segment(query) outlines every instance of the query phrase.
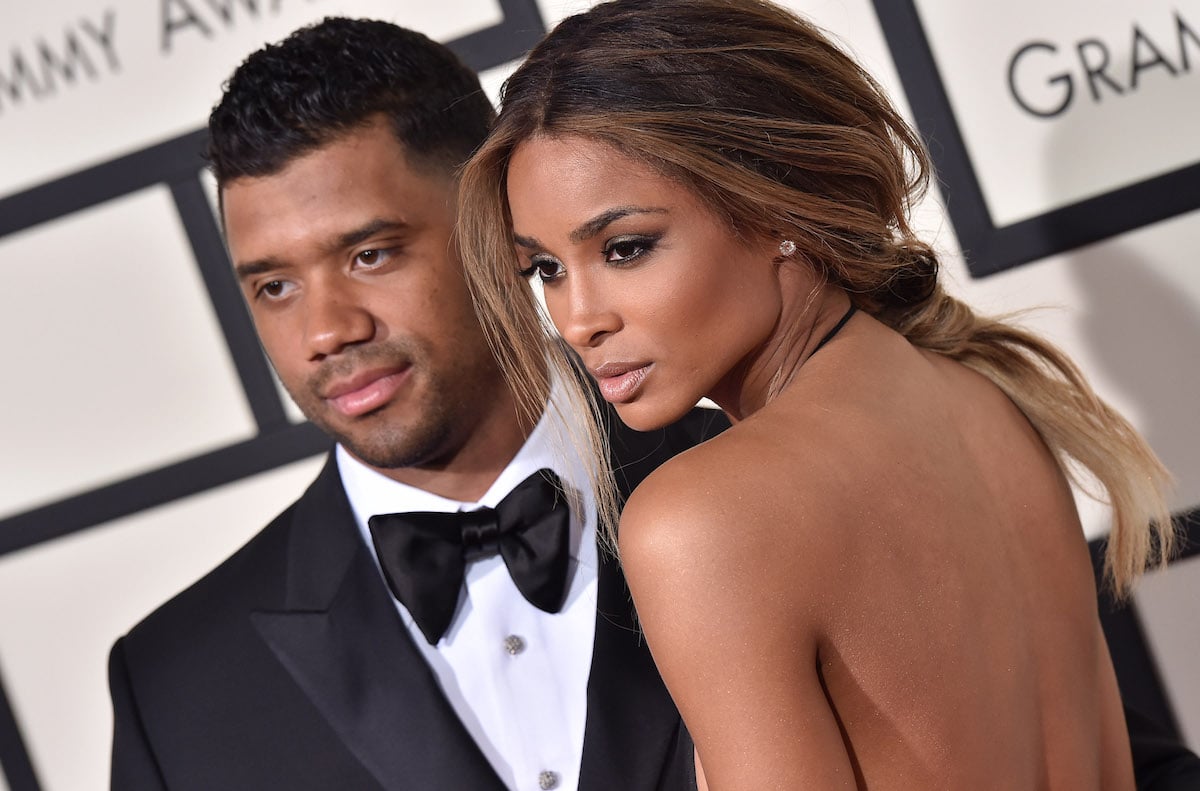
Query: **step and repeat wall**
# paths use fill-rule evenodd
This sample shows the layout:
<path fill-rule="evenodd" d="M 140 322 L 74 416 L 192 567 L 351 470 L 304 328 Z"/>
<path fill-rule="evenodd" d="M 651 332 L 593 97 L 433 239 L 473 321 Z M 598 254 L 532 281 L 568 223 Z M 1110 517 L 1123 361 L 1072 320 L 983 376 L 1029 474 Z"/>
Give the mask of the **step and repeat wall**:
<path fill-rule="evenodd" d="M 248 52 L 330 14 L 386 18 L 448 43 L 481 73 L 490 95 L 544 30 L 588 2 L 486 0 L 57 0 L 52 3 L 8 4 L 0 14 L 0 336 L 6 340 L 0 420 L 0 672 L 0 788 L 69 791 L 106 788 L 111 725 L 105 661 L 110 644 L 148 612 L 228 556 L 305 488 L 328 445 L 283 395 L 258 346 L 221 246 L 212 185 L 200 156 L 205 121 L 223 82 Z M 929 142 L 942 182 L 918 210 L 918 225 L 938 248 L 955 291 L 983 312 L 1030 310 L 1020 321 L 1054 340 L 1078 361 L 1101 394 L 1142 429 L 1178 481 L 1171 507 L 1186 520 L 1200 507 L 1200 6 L 1200 0 L 1010 0 L 968 4 L 946 0 L 789 0 L 851 49 L 893 95 Z M 1135 670 L 1185 739 L 1200 748 L 1200 684 L 1190 666 L 1200 651 L 1200 562 L 1186 557 L 1144 581 L 1133 609 L 1117 615 Z M 1105 508 L 1080 495 L 1085 530 L 1095 540 L 1108 530 Z"/>

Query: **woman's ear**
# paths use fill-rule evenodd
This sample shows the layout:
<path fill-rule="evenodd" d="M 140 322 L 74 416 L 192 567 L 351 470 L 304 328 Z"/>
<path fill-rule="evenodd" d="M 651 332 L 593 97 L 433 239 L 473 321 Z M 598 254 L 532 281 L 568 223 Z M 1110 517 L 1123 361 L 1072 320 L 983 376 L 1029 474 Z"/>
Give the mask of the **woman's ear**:
<path fill-rule="evenodd" d="M 795 255 L 797 251 L 797 245 L 792 239 L 784 238 L 780 240 L 775 248 L 776 255 L 772 259 L 774 263 L 781 264 Z"/>

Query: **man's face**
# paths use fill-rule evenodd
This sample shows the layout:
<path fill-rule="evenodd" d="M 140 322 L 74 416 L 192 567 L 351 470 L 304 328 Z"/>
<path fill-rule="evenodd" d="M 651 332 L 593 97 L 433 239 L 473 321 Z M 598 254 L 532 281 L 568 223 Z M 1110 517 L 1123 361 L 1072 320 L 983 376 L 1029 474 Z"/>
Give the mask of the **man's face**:
<path fill-rule="evenodd" d="M 314 152 L 295 159 L 276 175 L 232 180 L 223 188 L 223 210 L 229 250 L 260 337 L 285 387 L 308 418 L 369 465 L 385 469 L 446 466 L 469 443 L 480 422 L 495 412 L 502 381 L 478 324 L 451 241 L 455 184 L 433 169 L 414 168 L 388 126 L 382 121 L 344 135 Z"/>

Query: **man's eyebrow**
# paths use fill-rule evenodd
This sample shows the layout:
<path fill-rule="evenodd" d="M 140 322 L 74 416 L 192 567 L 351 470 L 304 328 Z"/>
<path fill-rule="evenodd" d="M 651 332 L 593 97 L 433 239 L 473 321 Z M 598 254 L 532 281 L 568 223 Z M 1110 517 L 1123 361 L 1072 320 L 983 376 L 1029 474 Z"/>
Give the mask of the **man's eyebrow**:
<path fill-rule="evenodd" d="M 335 249 L 341 249 L 354 246 L 382 232 L 389 231 L 400 231 L 409 228 L 408 224 L 397 219 L 375 218 L 357 228 L 345 232 L 335 237 L 329 247 Z M 273 257 L 264 258 L 236 264 L 234 270 L 239 280 L 244 280 L 284 266 L 282 261 Z"/>
<path fill-rule="evenodd" d="M 272 258 L 265 258 L 252 261 L 239 263 L 235 265 L 234 270 L 239 281 L 245 280 L 280 267 L 280 262 Z"/>
<path fill-rule="evenodd" d="M 381 232 L 388 231 L 400 231 L 409 228 L 408 224 L 400 220 L 383 218 L 376 218 L 355 229 L 346 232 L 337 237 L 334 246 L 341 248 L 354 246 Z"/>

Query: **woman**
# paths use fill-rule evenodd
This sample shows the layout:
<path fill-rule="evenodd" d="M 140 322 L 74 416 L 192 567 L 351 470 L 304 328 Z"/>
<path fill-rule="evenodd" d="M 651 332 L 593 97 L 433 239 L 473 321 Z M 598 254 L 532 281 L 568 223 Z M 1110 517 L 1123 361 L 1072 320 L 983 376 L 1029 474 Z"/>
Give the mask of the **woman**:
<path fill-rule="evenodd" d="M 1172 535 L 1161 492 L 1168 475 L 1130 425 L 1097 399 L 1069 361 L 1043 341 L 1003 322 L 980 317 L 942 290 L 933 251 L 914 236 L 906 215 L 928 180 L 927 158 L 917 138 L 868 75 L 810 24 L 772 5 L 751 0 L 666 0 L 609 3 L 563 21 L 507 82 L 496 129 L 462 175 L 459 241 L 477 302 L 509 379 L 531 391 L 526 408 L 536 410 L 541 356 L 553 352 L 519 272 L 541 282 L 550 317 L 626 424 L 645 430 L 669 424 L 704 396 L 716 402 L 735 424 L 726 433 L 660 467 L 629 499 L 620 521 L 619 550 L 650 647 L 694 738 L 709 788 L 1133 788 L 1128 743 L 1114 676 L 1096 614 L 1096 591 L 1067 475 L 1076 463 L 1104 486 L 1116 512 L 1105 565 L 1112 588 L 1123 595 L 1152 555 L 1169 552 Z"/>

